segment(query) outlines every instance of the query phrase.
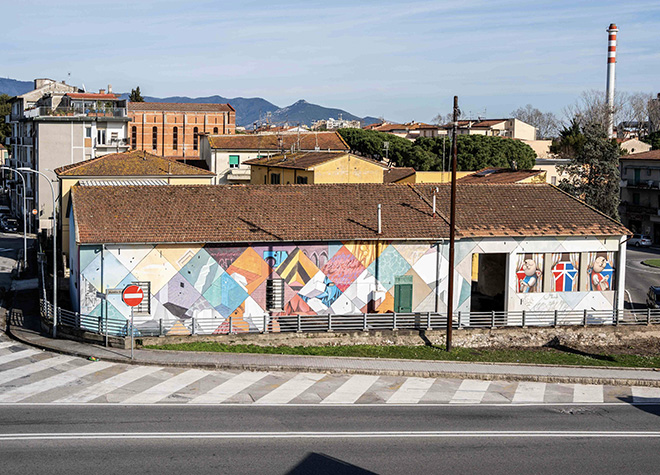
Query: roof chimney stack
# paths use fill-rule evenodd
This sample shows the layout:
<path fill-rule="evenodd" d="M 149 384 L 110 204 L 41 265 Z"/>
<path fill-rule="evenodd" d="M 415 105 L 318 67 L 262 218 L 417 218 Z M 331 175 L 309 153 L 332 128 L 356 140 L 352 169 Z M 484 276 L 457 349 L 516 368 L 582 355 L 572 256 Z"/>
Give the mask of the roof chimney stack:
<path fill-rule="evenodd" d="M 99 94 L 105 94 L 106 90 L 105 92 L 105 89 L 101 89 L 103 88 L 99 89 Z"/>
<path fill-rule="evenodd" d="M 110 84 L 108 84 L 108 93 L 111 94 L 112 94 L 112 85 Z"/>
<path fill-rule="evenodd" d="M 608 45 L 607 68 L 607 80 L 606 93 L 608 120 L 607 129 L 608 137 L 612 138 L 614 134 L 614 100 L 615 78 L 616 50 L 616 44 L 618 28 L 613 22 L 607 30 L 608 34 Z"/>

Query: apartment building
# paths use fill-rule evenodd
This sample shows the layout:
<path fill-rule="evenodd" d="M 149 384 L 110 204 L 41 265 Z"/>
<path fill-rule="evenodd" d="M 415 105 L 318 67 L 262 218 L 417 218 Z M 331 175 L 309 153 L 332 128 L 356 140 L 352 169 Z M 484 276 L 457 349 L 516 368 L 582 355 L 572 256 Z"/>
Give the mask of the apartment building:
<path fill-rule="evenodd" d="M 458 120 L 457 134 L 496 136 L 532 141 L 536 139 L 536 127 L 514 118 L 508 118 L 506 119 L 496 119 Z M 452 124 L 447 124 L 441 127 L 441 128 L 450 133 L 452 129 Z"/>
<path fill-rule="evenodd" d="M 7 143 L 11 150 L 10 167 L 28 167 L 41 172 L 50 177 L 50 184 L 46 178 L 30 173 L 25 173 L 26 191 L 22 189 L 21 180 L 12 180 L 10 192 L 12 208 L 17 215 L 22 209 L 23 192 L 26 194 L 29 209 L 37 210 L 35 214 L 30 214 L 32 230 L 51 229 L 52 201 L 50 185 L 57 181 L 53 170 L 59 167 L 115 152 L 127 151 L 127 125 L 129 121 L 126 112 L 126 102 L 111 92 L 111 86 L 96 93 L 89 93 L 68 84 L 47 79 L 35 79 L 33 90 L 11 99 L 11 113 L 4 119 L 11 125 L 12 134 Z"/>
<path fill-rule="evenodd" d="M 200 159 L 200 135 L 205 134 L 223 135 L 235 133 L 235 110 L 230 104 L 169 103 L 151 102 L 128 102 L 128 115 L 132 122 L 130 128 L 130 144 L 132 149 L 146 151 L 155 155 L 180 159 Z"/>
<path fill-rule="evenodd" d="M 621 190 L 621 202 L 619 210 L 623 224 L 635 233 L 650 235 L 654 243 L 660 243 L 660 149 L 651 151 L 626 155 L 620 158 Z"/>

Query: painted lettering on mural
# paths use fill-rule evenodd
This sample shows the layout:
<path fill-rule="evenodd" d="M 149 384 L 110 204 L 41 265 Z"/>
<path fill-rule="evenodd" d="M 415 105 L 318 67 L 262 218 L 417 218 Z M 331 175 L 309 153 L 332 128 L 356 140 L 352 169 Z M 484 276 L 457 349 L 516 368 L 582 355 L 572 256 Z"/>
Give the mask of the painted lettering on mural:
<path fill-rule="evenodd" d="M 518 281 L 518 292 L 523 293 L 542 292 L 543 266 L 543 254 L 519 254 L 518 257 L 517 271 L 516 273 Z"/>

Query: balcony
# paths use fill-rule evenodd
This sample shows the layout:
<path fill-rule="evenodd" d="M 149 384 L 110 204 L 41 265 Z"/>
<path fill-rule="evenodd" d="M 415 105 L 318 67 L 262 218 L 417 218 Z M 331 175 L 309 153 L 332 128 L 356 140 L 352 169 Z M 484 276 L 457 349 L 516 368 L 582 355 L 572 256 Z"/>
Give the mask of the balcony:
<path fill-rule="evenodd" d="M 95 109 L 79 107 L 73 106 L 75 107 L 61 107 L 54 109 L 47 107 L 36 107 L 32 109 L 25 110 L 24 115 L 25 118 L 51 117 L 82 117 L 105 118 L 122 118 L 127 116 L 126 112 L 126 108 L 112 107 L 107 107 Z"/>
<path fill-rule="evenodd" d="M 620 187 L 640 189 L 651 189 L 655 190 L 660 189 L 660 182 L 652 180 L 637 180 L 639 181 L 631 180 L 620 180 Z"/>
<path fill-rule="evenodd" d="M 648 204 L 634 204 L 623 201 L 619 204 L 623 214 L 639 214 L 656 215 L 660 215 L 660 211 L 657 207 L 653 207 Z"/>

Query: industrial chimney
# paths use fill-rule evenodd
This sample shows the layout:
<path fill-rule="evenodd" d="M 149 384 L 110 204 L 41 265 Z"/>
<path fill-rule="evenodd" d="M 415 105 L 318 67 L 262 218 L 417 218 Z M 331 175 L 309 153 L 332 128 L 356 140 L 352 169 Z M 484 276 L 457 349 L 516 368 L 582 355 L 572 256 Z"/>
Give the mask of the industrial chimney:
<path fill-rule="evenodd" d="M 614 99 L 615 77 L 616 51 L 616 41 L 618 29 L 616 24 L 612 23 L 607 30 L 608 34 L 608 46 L 607 69 L 607 84 L 606 93 L 608 120 L 607 130 L 609 138 L 612 138 L 614 134 Z"/>

